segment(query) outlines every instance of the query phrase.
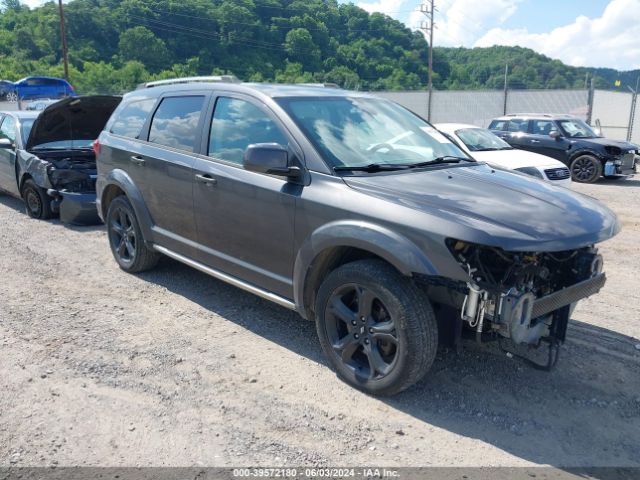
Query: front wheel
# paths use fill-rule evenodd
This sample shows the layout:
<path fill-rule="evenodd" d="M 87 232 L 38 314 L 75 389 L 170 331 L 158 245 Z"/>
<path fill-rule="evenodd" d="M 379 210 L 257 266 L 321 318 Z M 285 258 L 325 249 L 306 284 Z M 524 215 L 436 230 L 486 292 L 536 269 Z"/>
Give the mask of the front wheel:
<path fill-rule="evenodd" d="M 362 260 L 343 265 L 329 274 L 318 291 L 315 308 L 317 330 L 322 347 L 332 366 L 340 377 L 353 386 L 367 393 L 378 395 L 391 395 L 406 389 L 422 378 L 429 369 L 435 358 L 438 342 L 437 324 L 434 313 L 426 296 L 412 281 L 381 260 Z"/>
<path fill-rule="evenodd" d="M 597 181 L 602 174 L 602 163 L 596 158 L 590 155 L 581 155 L 574 159 L 571 164 L 571 174 L 574 181 L 582 183 L 593 183 Z"/>
<path fill-rule="evenodd" d="M 117 196 L 109 206 L 106 221 L 109 242 L 112 253 L 116 261 L 123 270 L 130 273 L 136 273 L 151 269 L 157 264 L 160 255 L 146 246 L 136 215 L 128 199 L 124 196 Z"/>
<path fill-rule="evenodd" d="M 26 207 L 26 212 L 31 218 L 45 220 L 52 218 L 53 214 L 50 203 L 51 200 L 44 189 L 36 185 L 32 179 L 27 179 L 24 183 L 21 191 L 21 195 Z"/>
<path fill-rule="evenodd" d="M 11 91 L 6 94 L 6 101 L 13 103 L 17 102 L 18 100 L 18 96 L 17 92 Z"/>

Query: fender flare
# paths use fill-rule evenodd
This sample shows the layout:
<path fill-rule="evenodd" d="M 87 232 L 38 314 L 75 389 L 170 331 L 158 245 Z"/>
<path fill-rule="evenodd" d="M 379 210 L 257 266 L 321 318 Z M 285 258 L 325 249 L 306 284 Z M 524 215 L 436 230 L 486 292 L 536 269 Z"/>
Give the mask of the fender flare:
<path fill-rule="evenodd" d="M 297 309 L 304 317 L 306 308 L 304 298 L 306 282 L 313 263 L 319 254 L 329 249 L 339 247 L 352 247 L 368 251 L 380 257 L 388 262 L 404 275 L 411 276 L 415 273 L 430 275 L 438 275 L 437 270 L 423 251 L 409 239 L 385 227 L 364 221 L 349 220 L 331 222 L 316 229 L 304 242 L 298 252 L 295 262 L 293 276 L 294 301 Z"/>
<path fill-rule="evenodd" d="M 128 174 L 124 170 L 118 169 L 114 169 L 101 181 L 99 197 L 96 199 L 99 212 L 105 221 L 107 211 L 104 211 L 104 197 L 110 186 L 115 186 L 122 190 L 129 200 L 135 213 L 146 243 L 152 243 L 153 239 L 153 232 L 152 228 L 153 224 L 152 218 L 140 191 Z"/>
<path fill-rule="evenodd" d="M 602 153 L 587 147 L 582 147 L 572 152 L 569 157 L 568 166 L 571 167 L 571 163 L 578 157 L 583 155 L 587 155 L 592 156 L 596 158 L 600 161 L 603 162 L 607 160 L 606 156 L 602 154 Z"/>

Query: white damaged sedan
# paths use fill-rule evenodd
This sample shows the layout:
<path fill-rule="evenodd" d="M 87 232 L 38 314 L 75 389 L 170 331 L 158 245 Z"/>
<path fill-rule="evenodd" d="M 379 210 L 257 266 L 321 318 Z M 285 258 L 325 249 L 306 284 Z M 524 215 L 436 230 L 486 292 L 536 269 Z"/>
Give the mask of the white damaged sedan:
<path fill-rule="evenodd" d="M 468 124 L 446 123 L 441 123 L 434 126 L 475 159 L 484 162 L 498 168 L 512 170 L 531 175 L 550 182 L 555 185 L 567 187 L 572 184 L 570 172 L 566 165 L 550 157 L 527 151 L 514 148 L 487 129 Z"/>

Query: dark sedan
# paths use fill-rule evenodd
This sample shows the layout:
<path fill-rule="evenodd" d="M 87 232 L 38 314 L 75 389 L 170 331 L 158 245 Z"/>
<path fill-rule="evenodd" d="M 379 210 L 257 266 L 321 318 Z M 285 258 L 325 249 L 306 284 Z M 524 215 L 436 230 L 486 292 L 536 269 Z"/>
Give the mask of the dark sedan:
<path fill-rule="evenodd" d="M 95 195 L 96 164 L 92 144 L 112 112 L 120 101 L 120 97 L 104 96 L 68 98 L 50 105 L 43 111 L 22 111 L 0 112 L 0 189 L 24 200 L 27 214 L 33 218 L 47 219 L 59 213 L 62 221 L 75 224 L 97 223 L 99 219 L 96 212 Z"/>

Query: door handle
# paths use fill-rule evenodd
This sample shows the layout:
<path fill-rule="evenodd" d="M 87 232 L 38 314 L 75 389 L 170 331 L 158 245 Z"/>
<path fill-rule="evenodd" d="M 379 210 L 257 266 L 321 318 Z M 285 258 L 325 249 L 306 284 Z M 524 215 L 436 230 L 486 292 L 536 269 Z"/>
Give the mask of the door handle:
<path fill-rule="evenodd" d="M 531 142 L 532 143 L 541 143 L 539 142 L 541 141 L 537 140 L 532 139 Z"/>
<path fill-rule="evenodd" d="M 135 155 L 134 155 L 130 157 L 130 161 L 139 166 L 143 166 L 145 164 L 145 160 L 143 157 Z"/>
<path fill-rule="evenodd" d="M 207 174 L 196 174 L 195 177 L 197 182 L 203 183 L 208 186 L 213 186 L 217 184 L 217 180 L 211 176 Z"/>

